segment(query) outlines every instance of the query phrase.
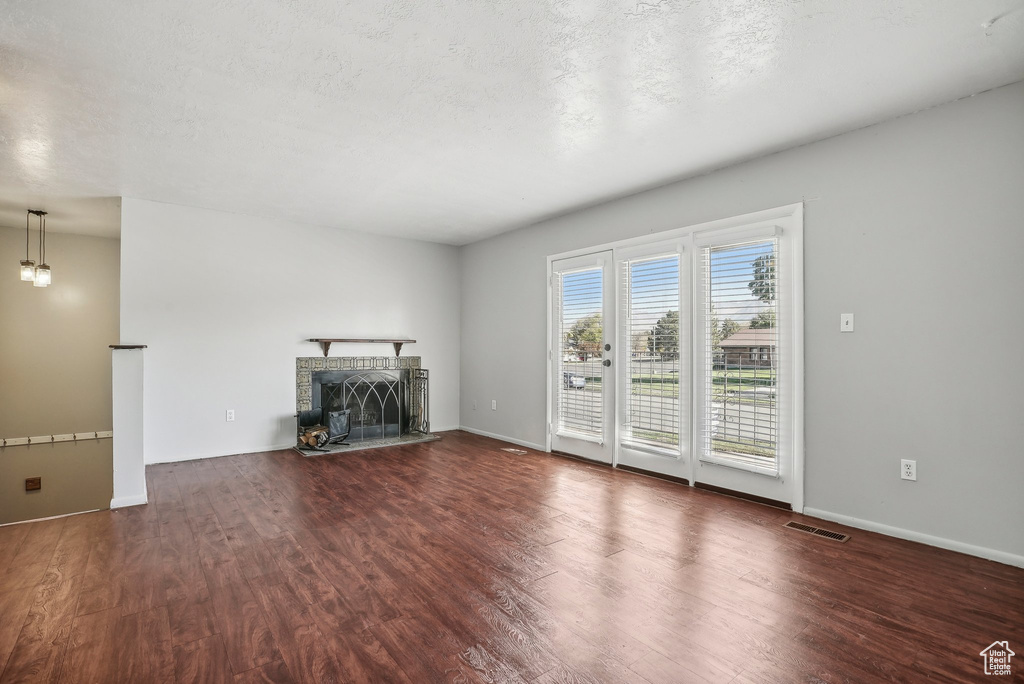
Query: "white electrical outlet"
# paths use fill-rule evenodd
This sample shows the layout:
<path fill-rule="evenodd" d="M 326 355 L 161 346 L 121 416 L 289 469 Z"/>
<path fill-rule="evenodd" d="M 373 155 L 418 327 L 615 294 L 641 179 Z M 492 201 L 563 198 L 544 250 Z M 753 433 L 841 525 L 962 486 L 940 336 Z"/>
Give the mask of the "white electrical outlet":
<path fill-rule="evenodd" d="M 236 411 L 228 409 L 230 410 L 226 410 L 225 417 L 226 422 L 233 422 L 235 419 L 235 412 Z"/>
<path fill-rule="evenodd" d="M 916 470 L 916 461 L 904 459 L 901 462 L 901 479 L 913 481 L 917 481 Z"/>
<path fill-rule="evenodd" d="M 492 400 L 491 405 L 491 409 L 492 411 L 496 411 L 497 409 L 497 404 L 496 400 Z"/>
<path fill-rule="evenodd" d="M 854 314 L 850 313 L 845 313 L 841 315 L 841 319 L 840 332 L 854 332 Z"/>

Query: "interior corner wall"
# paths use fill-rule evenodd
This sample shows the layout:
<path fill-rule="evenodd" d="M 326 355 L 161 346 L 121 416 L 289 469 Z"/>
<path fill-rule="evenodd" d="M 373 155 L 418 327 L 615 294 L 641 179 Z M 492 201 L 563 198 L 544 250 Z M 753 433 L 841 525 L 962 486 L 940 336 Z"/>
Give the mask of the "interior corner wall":
<path fill-rule="evenodd" d="M 20 280 L 17 262 L 25 258 L 25 228 L 0 228 L 0 366 L 0 437 L 11 438 L 112 430 L 110 344 L 116 343 L 118 331 L 119 241 L 115 239 L 47 232 L 47 261 L 53 270 L 53 283 L 45 289 Z M 110 438 L 0 448 L 0 524 L 109 507 L 112 488 L 112 447 Z M 25 492 L 25 478 L 41 477 L 41 490 Z"/>
<path fill-rule="evenodd" d="M 418 355 L 430 373 L 430 406 L 432 430 L 458 427 L 459 355 L 459 263 L 455 247 L 127 198 L 122 201 L 121 343 L 146 344 L 144 444 L 147 464 L 283 448 L 295 444 L 295 357 L 321 355 L 320 346 L 305 340 L 311 337 L 409 337 L 418 341 L 403 348 L 402 355 Z M 391 345 L 333 345 L 331 356 L 388 355 L 394 353 Z M 225 411 L 235 410 L 235 422 L 225 422 Z"/>
<path fill-rule="evenodd" d="M 953 548 L 977 547 L 1024 558 L 1024 537 L 1018 526 L 1024 515 L 1024 463 L 1021 430 L 1024 371 L 1024 82 L 577 212 L 462 248 L 462 425 L 535 445 L 546 442 L 546 255 L 803 201 L 805 208 L 805 506 L 875 529 L 910 532 L 909 537 L 951 541 Z M 902 458 L 917 459 L 918 482 L 899 479 Z M 856 333 L 839 333 L 839 314 L 856 313 Z"/>

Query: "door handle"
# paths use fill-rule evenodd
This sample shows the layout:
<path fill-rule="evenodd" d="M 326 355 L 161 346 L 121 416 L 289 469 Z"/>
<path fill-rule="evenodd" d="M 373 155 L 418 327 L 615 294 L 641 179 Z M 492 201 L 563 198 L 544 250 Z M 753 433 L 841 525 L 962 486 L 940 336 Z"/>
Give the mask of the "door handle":
<path fill-rule="evenodd" d="M 606 359 L 602 362 L 604 367 L 610 367 L 612 363 L 613 362 L 609 359 Z"/>
<path fill-rule="evenodd" d="M 604 346 L 604 351 L 606 351 L 606 352 L 611 350 L 611 345 L 608 343 L 607 342 Z"/>

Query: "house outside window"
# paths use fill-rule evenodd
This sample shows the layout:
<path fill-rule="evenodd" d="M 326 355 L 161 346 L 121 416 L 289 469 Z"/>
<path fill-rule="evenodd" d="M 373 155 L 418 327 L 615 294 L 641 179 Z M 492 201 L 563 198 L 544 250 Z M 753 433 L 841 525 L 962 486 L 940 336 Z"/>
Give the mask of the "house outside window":
<path fill-rule="evenodd" d="M 727 368 L 744 366 L 748 364 L 763 365 L 772 361 L 775 351 L 774 347 L 776 334 L 775 330 L 771 328 L 761 329 L 741 328 L 720 342 L 720 357 L 714 358 L 714 362 Z"/>

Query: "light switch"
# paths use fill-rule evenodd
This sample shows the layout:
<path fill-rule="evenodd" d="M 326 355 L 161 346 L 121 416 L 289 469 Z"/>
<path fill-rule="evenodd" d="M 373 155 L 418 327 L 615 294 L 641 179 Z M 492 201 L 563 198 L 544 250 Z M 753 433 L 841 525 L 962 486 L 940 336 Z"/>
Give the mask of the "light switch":
<path fill-rule="evenodd" d="M 841 315 L 840 332 L 854 332 L 854 314 L 850 313 L 845 313 Z"/>

